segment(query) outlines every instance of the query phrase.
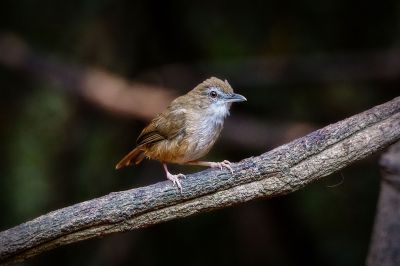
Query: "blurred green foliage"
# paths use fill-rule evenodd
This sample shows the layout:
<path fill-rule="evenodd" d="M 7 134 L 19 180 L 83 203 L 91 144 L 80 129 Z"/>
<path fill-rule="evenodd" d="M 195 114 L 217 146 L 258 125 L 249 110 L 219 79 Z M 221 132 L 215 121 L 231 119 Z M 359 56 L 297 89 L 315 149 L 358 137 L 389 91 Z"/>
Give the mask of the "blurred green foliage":
<path fill-rule="evenodd" d="M 69 116 L 69 109 L 63 97 L 55 90 L 42 85 L 36 90 L 22 103 L 24 107 L 14 121 L 12 132 L 7 142 L 8 160 L 11 178 L 6 179 L 4 188 L 8 191 L 6 200 L 13 203 L 12 213 L 20 219 L 26 219 L 34 217 L 41 210 L 45 209 L 52 197 L 53 191 L 50 186 L 51 180 L 56 173 L 53 169 L 53 165 L 48 162 L 52 162 L 60 148 L 62 143 L 60 139 L 64 132 L 66 122 Z M 34 196 L 27 200 L 26 195 Z"/>
<path fill-rule="evenodd" d="M 35 50 L 64 62 L 85 66 L 97 66 L 130 79 L 146 77 L 146 73 L 163 66 L 177 64 L 192 66 L 198 63 L 237 60 L 248 57 L 261 58 L 285 55 L 340 52 L 355 53 L 398 48 L 400 20 L 400 2 L 388 1 L 378 4 L 372 1 L 239 1 L 112 1 L 108 0 L 54 1 L 3 0 L 0 4 L 0 29 L 20 36 Z M 379 185 L 377 156 L 340 171 L 326 180 L 284 197 L 254 202 L 141 230 L 63 247 L 28 261 L 25 265 L 160 265 L 170 262 L 181 265 L 227 264 L 234 265 L 362 265 L 366 257 Z M 153 183 L 164 179 L 162 169 L 157 162 L 146 162 L 139 166 L 114 172 L 114 163 L 132 147 L 145 121 L 132 121 L 107 112 L 65 91 L 58 85 L 0 65 L 0 109 L 1 165 L 0 190 L 0 229 L 5 229 L 55 209 L 116 191 Z M 241 87 L 237 90 L 250 100 L 244 105 L 233 108 L 232 115 L 240 113 L 256 118 L 262 123 L 270 125 L 294 121 L 311 123 L 319 127 L 334 122 L 388 100 L 398 95 L 399 79 L 386 80 L 373 79 L 360 81 L 305 82 Z M 237 160 L 264 152 L 270 148 L 233 150 L 220 141 L 208 158 Z M 166 77 L 158 77 L 156 71 L 151 80 L 163 83 Z M 183 84 L 171 78 L 170 84 Z M 201 81 L 203 73 L 198 73 L 197 82 Z M 333 188 L 328 186 L 339 182 L 343 183 Z M 198 168 L 182 168 L 188 172 Z"/>

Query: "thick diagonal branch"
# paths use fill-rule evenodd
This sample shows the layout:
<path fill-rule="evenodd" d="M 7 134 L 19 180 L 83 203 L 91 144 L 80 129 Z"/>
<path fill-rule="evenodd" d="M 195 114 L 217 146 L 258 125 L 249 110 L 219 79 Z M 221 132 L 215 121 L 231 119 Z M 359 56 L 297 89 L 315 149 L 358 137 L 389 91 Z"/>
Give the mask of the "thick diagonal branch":
<path fill-rule="evenodd" d="M 400 96 L 391 101 L 339 122 L 313 132 L 306 136 L 258 156 L 249 158 L 233 165 L 234 175 L 227 171 L 213 170 L 209 169 L 189 176 L 182 182 L 183 188 L 182 194 L 167 181 L 148 186 L 115 193 L 57 210 L 0 233 L 0 263 L 9 263 L 23 260 L 59 246 L 87 239 L 144 227 L 170 220 L 229 206 L 255 199 L 282 195 L 295 191 L 320 178 L 339 170 L 353 162 L 362 159 L 400 139 Z"/>

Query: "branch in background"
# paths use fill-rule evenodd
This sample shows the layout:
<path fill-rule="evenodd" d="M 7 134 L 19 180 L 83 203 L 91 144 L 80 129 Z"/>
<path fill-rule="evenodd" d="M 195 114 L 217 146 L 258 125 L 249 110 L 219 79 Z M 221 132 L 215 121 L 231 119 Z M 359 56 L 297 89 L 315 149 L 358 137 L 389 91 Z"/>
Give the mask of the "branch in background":
<path fill-rule="evenodd" d="M 137 82 L 128 82 L 122 78 L 102 70 L 91 68 L 84 68 L 55 61 L 37 54 L 30 50 L 26 43 L 17 37 L 10 35 L 0 35 L 0 63 L 6 66 L 26 71 L 36 76 L 59 84 L 62 88 L 82 96 L 83 98 L 99 107 L 114 113 L 135 117 L 148 120 L 164 109 L 174 97 L 172 90 L 159 86 L 146 84 Z"/>
<path fill-rule="evenodd" d="M 380 165 L 382 169 L 382 176 L 380 193 L 372 238 L 367 263 L 367 265 L 372 266 L 384 265 L 387 266 L 396 266 L 400 265 L 400 192 L 400 142 L 395 143 L 397 144 L 392 145 L 388 151 L 381 156 Z"/>
<path fill-rule="evenodd" d="M 210 169 L 190 175 L 182 182 L 183 193 L 167 181 L 148 186 L 115 193 L 57 210 L 0 233 L 0 264 L 22 261 L 56 247 L 88 239 L 145 227 L 167 221 L 230 206 L 255 199 L 284 195 L 295 191 L 356 161 L 364 158 L 400 139 L 400 96 L 391 101 L 354 116 L 313 132 L 306 136 L 258 156 L 249 158 L 233 165 L 234 174 L 216 169 Z"/>
<path fill-rule="evenodd" d="M 165 108 L 176 95 L 172 90 L 164 87 L 136 82 L 129 82 L 121 77 L 109 73 L 103 70 L 91 68 L 85 68 L 71 65 L 50 59 L 34 52 L 21 39 L 11 35 L 0 35 L 0 64 L 28 72 L 37 77 L 56 83 L 59 87 L 82 97 L 96 106 L 109 112 L 138 119 L 149 120 Z M 260 150 L 260 147 L 273 147 L 278 143 L 283 143 L 308 133 L 317 128 L 309 123 L 288 123 L 278 125 L 244 117 L 234 116 L 227 121 L 223 140 L 234 141 L 236 147 L 244 147 L 249 150 Z M 243 138 L 238 128 L 246 128 L 251 137 Z M 263 138 L 263 134 L 268 135 L 268 138 Z M 173 76 L 172 72 L 169 77 Z"/>
<path fill-rule="evenodd" d="M 360 53 L 349 53 L 297 55 L 262 58 L 251 58 L 209 63 L 200 63 L 192 65 L 186 65 L 180 64 L 168 65 L 142 73 L 142 76 L 160 77 L 175 87 L 178 80 L 180 85 L 185 84 L 193 84 L 202 79 L 196 73 L 203 73 L 203 78 L 215 75 L 229 77 L 238 86 L 266 86 L 272 84 L 307 82 L 307 83 L 364 80 L 398 80 L 400 76 L 400 48 L 391 50 Z M 162 110 L 176 95 L 173 91 L 162 86 L 152 85 L 136 82 L 129 82 L 122 78 L 99 69 L 74 66 L 52 60 L 31 50 L 23 40 L 13 35 L 7 34 L 0 34 L 0 64 L 30 72 L 36 76 L 55 81 L 67 90 L 73 91 L 102 108 L 117 113 L 147 120 Z"/>

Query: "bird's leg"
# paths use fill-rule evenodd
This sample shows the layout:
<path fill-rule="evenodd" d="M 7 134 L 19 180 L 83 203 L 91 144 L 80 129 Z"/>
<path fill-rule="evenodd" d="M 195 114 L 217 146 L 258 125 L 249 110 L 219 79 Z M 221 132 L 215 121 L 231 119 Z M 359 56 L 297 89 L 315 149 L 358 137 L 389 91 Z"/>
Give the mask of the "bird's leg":
<path fill-rule="evenodd" d="M 223 167 L 224 167 L 228 169 L 233 175 L 233 170 L 231 167 L 231 163 L 227 160 L 225 160 L 221 162 L 217 162 L 199 161 L 192 161 L 185 163 L 191 165 L 196 165 L 209 167 L 214 168 L 220 168 L 222 171 Z"/>
<path fill-rule="evenodd" d="M 175 175 L 170 173 L 168 170 L 166 163 L 162 163 L 166 174 L 167 178 L 173 182 L 173 184 L 177 186 L 180 190 L 182 193 L 182 187 L 179 178 L 186 178 L 186 176 L 180 173 L 180 174 Z"/>

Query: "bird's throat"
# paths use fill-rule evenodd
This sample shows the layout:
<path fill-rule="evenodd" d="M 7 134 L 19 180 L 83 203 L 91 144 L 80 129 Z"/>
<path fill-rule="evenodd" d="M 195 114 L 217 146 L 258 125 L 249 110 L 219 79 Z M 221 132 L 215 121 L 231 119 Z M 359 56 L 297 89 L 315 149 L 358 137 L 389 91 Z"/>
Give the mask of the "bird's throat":
<path fill-rule="evenodd" d="M 221 103 L 216 103 L 218 104 L 214 104 L 210 105 L 206 113 L 207 113 L 207 117 L 204 117 L 207 123 L 213 124 L 223 124 L 224 120 L 229 114 L 229 109 L 230 105 L 229 104 Z"/>

